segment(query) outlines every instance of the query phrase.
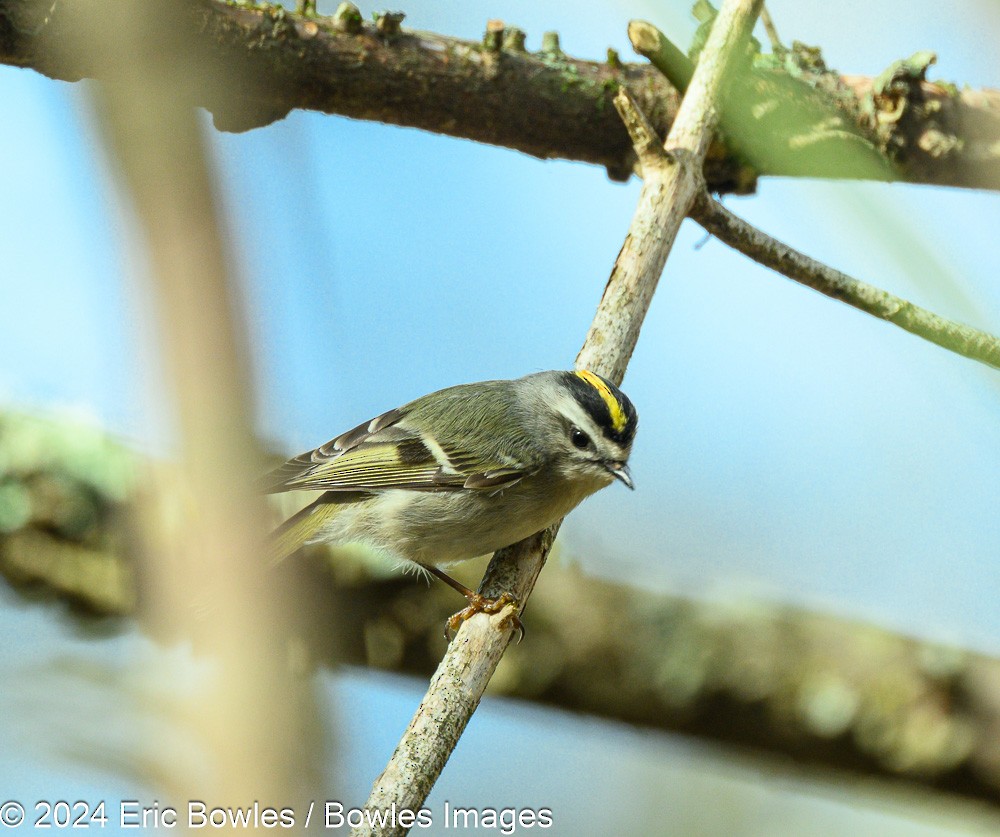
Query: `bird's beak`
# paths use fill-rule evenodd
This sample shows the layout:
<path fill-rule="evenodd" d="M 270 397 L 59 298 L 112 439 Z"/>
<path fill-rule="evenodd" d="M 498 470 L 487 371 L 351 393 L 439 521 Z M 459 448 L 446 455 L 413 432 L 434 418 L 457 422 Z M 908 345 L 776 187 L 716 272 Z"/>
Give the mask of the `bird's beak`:
<path fill-rule="evenodd" d="M 620 481 L 632 491 L 635 487 L 627 463 L 615 461 L 605 462 L 605 466 L 614 478 Z"/>

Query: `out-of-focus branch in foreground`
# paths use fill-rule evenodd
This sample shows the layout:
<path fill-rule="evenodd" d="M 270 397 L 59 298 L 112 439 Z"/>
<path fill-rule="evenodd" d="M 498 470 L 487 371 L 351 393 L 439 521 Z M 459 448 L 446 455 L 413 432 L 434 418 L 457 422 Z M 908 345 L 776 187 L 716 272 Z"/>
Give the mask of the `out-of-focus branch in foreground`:
<path fill-rule="evenodd" d="M 91 65 L 102 82 L 93 92 L 97 121 L 128 203 L 138 223 L 147 275 L 135 269 L 128 276 L 140 287 L 134 297 L 151 300 L 173 429 L 176 455 L 166 464 L 143 473 L 136 532 L 142 547 L 135 577 L 143 580 L 138 606 L 143 623 L 154 633 L 188 645 L 209 664 L 212 675 L 179 692 L 172 707 L 174 723 L 192 728 L 209 766 L 194 776 L 186 759 L 159 764 L 155 780 L 180 799 L 206 798 L 237 806 L 257 798 L 279 805 L 301 791 L 303 757 L 319 738 L 300 729 L 310 697 L 308 683 L 291 673 L 284 614 L 292 611 L 265 572 L 262 550 L 264 507 L 252 487 L 263 466 L 250 425 L 250 377 L 237 280 L 231 275 L 202 124 L 190 102 L 191 88 L 214 89 L 217 96 L 234 95 L 235 86 L 217 64 L 191 48 L 187 41 L 188 5 L 180 0 L 116 2 L 111 21 L 101 1 L 72 3 L 75 28 L 71 38 L 46 40 L 47 49 Z M 158 761 L 157 742 L 150 741 L 149 763 Z"/>

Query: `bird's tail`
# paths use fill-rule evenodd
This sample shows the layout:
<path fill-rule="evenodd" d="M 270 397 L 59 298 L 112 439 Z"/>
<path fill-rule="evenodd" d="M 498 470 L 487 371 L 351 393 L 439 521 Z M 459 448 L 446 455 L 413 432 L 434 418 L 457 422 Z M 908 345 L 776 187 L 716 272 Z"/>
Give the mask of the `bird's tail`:
<path fill-rule="evenodd" d="M 341 505 L 327 492 L 291 517 L 275 530 L 270 537 L 267 548 L 268 562 L 273 566 L 279 564 L 303 546 L 316 538 L 321 529 L 340 509 Z"/>

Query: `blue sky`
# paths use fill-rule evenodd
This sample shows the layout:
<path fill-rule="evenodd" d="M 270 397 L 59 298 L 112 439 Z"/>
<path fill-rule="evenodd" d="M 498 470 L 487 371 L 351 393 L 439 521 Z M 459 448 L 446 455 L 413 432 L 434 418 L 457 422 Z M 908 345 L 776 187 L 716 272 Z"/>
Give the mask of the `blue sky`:
<path fill-rule="evenodd" d="M 564 527 L 562 556 L 591 572 L 638 585 L 725 597 L 764 596 L 855 616 L 919 635 L 956 641 L 996 653 L 1000 647 L 1000 611 L 989 591 L 1000 589 L 1000 467 L 1000 381 L 998 374 L 809 291 L 750 263 L 689 224 L 682 228 L 624 385 L 643 419 L 633 459 L 636 493 L 611 488 L 586 503 Z M 213 137 L 235 258 L 246 279 L 247 310 L 258 376 L 260 432 L 279 449 L 296 453 L 415 395 L 454 383 L 571 365 L 635 207 L 637 184 L 611 184 L 600 169 L 563 162 L 540 162 L 512 152 L 408 130 L 298 113 L 262 131 Z M 0 155 L 8 162 L 0 194 L 5 275 L 0 281 L 0 397 L 8 407 L 83 412 L 142 448 L 162 449 L 167 434 L 148 336 L 156 324 L 129 276 L 142 268 L 127 218 L 93 129 L 82 85 L 58 84 L 28 71 L 0 67 Z M 899 185 L 764 180 L 755 197 L 726 201 L 730 208 L 813 256 L 944 314 L 1000 332 L 1000 293 L 993 250 L 1000 200 L 995 194 Z M 798 4 L 768 3 L 782 36 L 822 44 L 830 65 L 867 75 L 919 49 L 934 48 L 941 56 L 931 75 L 976 86 L 1000 86 L 1000 64 L 988 51 L 970 48 L 998 18 L 991 3 L 958 3 L 944 21 L 932 3 Z M 407 25 L 475 38 L 487 17 L 500 17 L 529 31 L 528 48 L 538 47 L 542 29 L 559 28 L 566 52 L 599 58 L 610 44 L 626 55 L 625 22 L 646 15 L 683 39 L 694 29 L 685 4 L 429 3 L 409 3 Z"/>

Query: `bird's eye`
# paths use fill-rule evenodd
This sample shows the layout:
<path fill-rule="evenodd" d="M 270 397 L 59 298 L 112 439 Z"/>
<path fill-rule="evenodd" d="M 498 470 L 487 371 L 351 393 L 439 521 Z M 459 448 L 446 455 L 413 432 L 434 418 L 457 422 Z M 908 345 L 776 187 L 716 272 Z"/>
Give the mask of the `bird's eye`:
<path fill-rule="evenodd" d="M 590 437 L 584 432 L 578 428 L 574 427 L 571 430 L 570 437 L 572 444 L 579 449 L 586 449 L 591 443 Z"/>

